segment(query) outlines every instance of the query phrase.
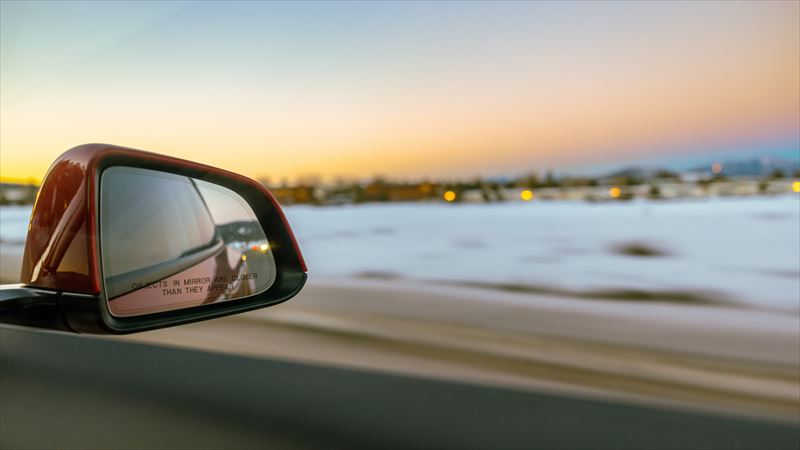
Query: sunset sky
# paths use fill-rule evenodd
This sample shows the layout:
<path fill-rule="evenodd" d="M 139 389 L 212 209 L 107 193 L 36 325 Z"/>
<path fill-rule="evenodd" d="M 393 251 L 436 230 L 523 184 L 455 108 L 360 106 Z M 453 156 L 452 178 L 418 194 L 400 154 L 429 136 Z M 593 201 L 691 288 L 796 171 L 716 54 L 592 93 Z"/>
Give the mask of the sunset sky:
<path fill-rule="evenodd" d="M 378 174 L 401 177 L 513 174 L 550 167 L 567 168 L 709 152 L 800 152 L 800 2 L 671 2 L 355 3 L 73 2 L 2 2 L 0 17 L 0 178 L 41 178 L 52 160 L 64 150 L 82 143 L 105 142 L 188 158 L 255 177 L 290 178 L 305 174 L 362 177 Z"/>

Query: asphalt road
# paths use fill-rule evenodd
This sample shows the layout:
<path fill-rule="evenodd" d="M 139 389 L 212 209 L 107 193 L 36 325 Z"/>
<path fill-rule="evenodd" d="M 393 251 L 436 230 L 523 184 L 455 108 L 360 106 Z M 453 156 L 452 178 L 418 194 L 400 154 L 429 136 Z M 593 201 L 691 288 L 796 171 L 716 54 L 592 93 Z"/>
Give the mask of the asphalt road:
<path fill-rule="evenodd" d="M 315 364 L 353 368 L 534 391 L 675 406 L 789 420 L 800 423 L 800 319 L 795 315 L 745 309 L 571 299 L 479 289 L 389 281 L 313 279 L 295 299 L 274 307 L 205 322 L 125 336 L 136 341 Z"/>
<path fill-rule="evenodd" d="M 723 448 L 728 449 L 799 448 L 800 428 L 796 424 L 633 405 L 402 376 L 154 346 L 118 340 L 54 333 L 4 326 L 0 330 L 0 446 L 6 448 L 248 448 L 280 447 L 365 448 L 421 447 L 428 448 Z"/>

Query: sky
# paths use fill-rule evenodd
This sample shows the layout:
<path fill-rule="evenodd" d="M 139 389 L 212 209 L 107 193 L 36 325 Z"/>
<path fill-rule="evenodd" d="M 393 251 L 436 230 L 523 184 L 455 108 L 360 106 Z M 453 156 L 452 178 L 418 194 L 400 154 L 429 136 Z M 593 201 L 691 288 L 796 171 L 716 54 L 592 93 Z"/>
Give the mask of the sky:
<path fill-rule="evenodd" d="M 187 158 L 254 177 L 267 176 L 276 181 L 314 174 L 326 177 L 444 177 L 515 174 L 550 168 L 568 168 L 715 152 L 800 153 L 800 3 L 795 1 L 651 2 L 300 2 L 1 2 L 0 7 L 0 176 L 4 179 L 41 179 L 52 160 L 67 149 L 83 143 L 104 142 Z"/>

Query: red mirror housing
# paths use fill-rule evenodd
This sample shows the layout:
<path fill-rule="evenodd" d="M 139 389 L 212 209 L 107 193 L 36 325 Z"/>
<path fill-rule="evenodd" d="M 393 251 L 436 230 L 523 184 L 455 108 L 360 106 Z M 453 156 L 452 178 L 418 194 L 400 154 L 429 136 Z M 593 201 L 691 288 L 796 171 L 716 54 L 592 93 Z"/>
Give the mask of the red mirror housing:
<path fill-rule="evenodd" d="M 240 312 L 282 302 L 299 292 L 305 282 L 307 269 L 296 240 L 278 202 L 265 187 L 251 179 L 228 171 L 185 160 L 128 148 L 104 144 L 87 144 L 70 149 L 55 161 L 46 174 L 33 208 L 22 261 L 21 281 L 25 286 L 63 293 L 60 305 L 71 328 L 82 331 L 122 333 L 167 326 Z M 266 292 L 228 305 L 215 304 L 147 317 L 122 319 L 111 316 L 104 306 L 98 230 L 98 196 L 100 175 L 106 168 L 120 165 L 143 168 L 184 175 L 218 184 L 237 192 L 250 204 L 264 230 L 269 232 L 279 274 L 277 283 Z M 80 314 L 69 317 L 70 311 Z"/>

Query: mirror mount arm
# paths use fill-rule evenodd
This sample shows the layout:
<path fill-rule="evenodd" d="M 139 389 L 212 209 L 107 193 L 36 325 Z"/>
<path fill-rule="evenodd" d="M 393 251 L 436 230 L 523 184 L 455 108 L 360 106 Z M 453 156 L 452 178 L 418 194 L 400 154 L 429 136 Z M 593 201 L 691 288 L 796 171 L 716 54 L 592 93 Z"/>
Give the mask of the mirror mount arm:
<path fill-rule="evenodd" d="M 13 324 L 64 331 L 73 331 L 64 319 L 60 306 L 60 293 L 56 291 L 34 288 L 19 284 L 12 284 L 8 285 L 0 285 L 0 324 Z"/>

